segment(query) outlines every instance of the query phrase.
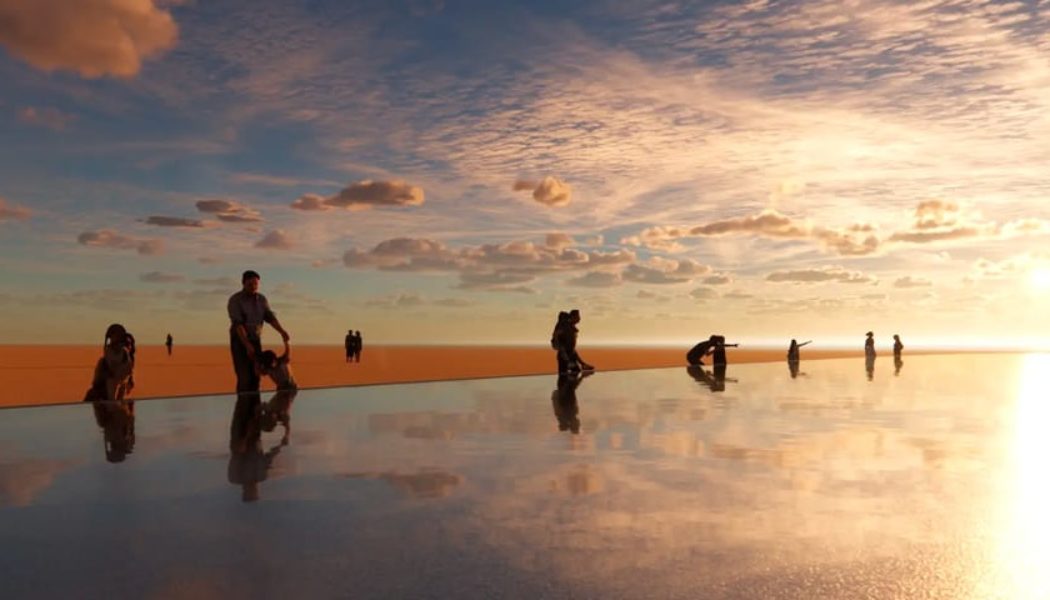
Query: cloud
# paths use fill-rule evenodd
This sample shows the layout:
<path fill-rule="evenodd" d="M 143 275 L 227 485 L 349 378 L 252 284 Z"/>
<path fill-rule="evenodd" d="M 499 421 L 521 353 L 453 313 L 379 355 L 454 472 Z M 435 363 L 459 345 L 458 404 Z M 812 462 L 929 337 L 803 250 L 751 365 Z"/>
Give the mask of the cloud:
<path fill-rule="evenodd" d="M 140 281 L 148 283 L 173 283 L 182 282 L 187 279 L 184 275 L 176 273 L 166 273 L 158 271 L 153 271 L 140 275 Z"/>
<path fill-rule="evenodd" d="M 199 278 L 192 281 L 194 285 L 214 287 L 231 288 L 241 287 L 239 281 L 233 277 L 227 276 L 211 278 Z"/>
<path fill-rule="evenodd" d="M 365 306 L 387 308 L 410 308 L 422 306 L 427 303 L 421 295 L 414 293 L 400 293 L 398 294 L 370 299 L 365 302 Z"/>
<path fill-rule="evenodd" d="M 622 285 L 623 281 L 622 277 L 616 273 L 597 271 L 593 271 L 575 278 L 569 279 L 566 283 L 571 286 L 592 287 L 612 287 Z"/>
<path fill-rule="evenodd" d="M 622 276 L 624 280 L 639 283 L 664 285 L 665 284 L 674 284 L 687 282 L 697 277 L 711 272 L 711 268 L 690 259 L 677 260 L 658 258 L 654 258 L 649 260 L 647 265 L 631 264 L 627 265 L 623 271 Z"/>
<path fill-rule="evenodd" d="M 255 244 L 257 248 L 281 250 L 291 250 L 295 245 L 290 235 L 281 229 L 277 229 L 271 231 Z"/>
<path fill-rule="evenodd" d="M 348 186 L 335 195 L 324 200 L 326 206 L 346 208 L 376 206 L 418 206 L 424 204 L 424 193 L 422 188 L 399 181 L 378 181 L 364 180 Z"/>
<path fill-rule="evenodd" d="M 698 237 L 713 237 L 733 235 L 744 235 L 774 239 L 812 240 L 819 243 L 827 249 L 841 255 L 870 255 L 879 249 L 879 239 L 870 233 L 874 228 L 867 224 L 856 224 L 843 231 L 811 225 L 805 222 L 800 222 L 769 208 L 757 214 L 735 218 L 719 220 L 689 228 L 666 226 L 657 226 L 646 228 L 636 235 L 622 238 L 621 243 L 632 246 L 642 246 L 656 250 L 675 252 L 685 249 L 675 240 Z"/>
<path fill-rule="evenodd" d="M 73 115 L 69 114 L 57 109 L 48 107 L 34 107 L 30 106 L 22 108 L 18 113 L 18 118 L 20 122 L 43 127 L 56 131 L 62 131 L 77 118 Z"/>
<path fill-rule="evenodd" d="M 100 230 L 81 233 L 78 237 L 78 243 L 86 246 L 119 249 L 127 249 L 134 250 L 141 255 L 157 255 L 163 253 L 163 242 L 158 239 L 137 238 L 123 235 L 110 230 Z"/>
<path fill-rule="evenodd" d="M 694 289 L 690 292 L 690 296 L 695 299 L 703 301 L 718 298 L 719 296 L 718 292 L 713 289 L 706 287 L 702 287 Z"/>
<path fill-rule="evenodd" d="M 767 275 L 766 280 L 772 282 L 817 283 L 831 282 L 855 284 L 860 283 L 875 283 L 877 279 L 859 272 L 846 270 L 840 267 L 825 267 L 817 269 L 808 269 L 785 271 L 777 271 Z"/>
<path fill-rule="evenodd" d="M 928 287 L 932 285 L 931 281 L 927 279 L 909 276 L 905 276 L 895 280 L 894 285 L 895 288 L 907 288 Z"/>
<path fill-rule="evenodd" d="M 31 216 L 31 212 L 28 208 L 8 203 L 4 198 L 0 197 L 0 222 L 11 220 L 26 220 Z"/>
<path fill-rule="evenodd" d="M 326 199 L 322 196 L 315 194 L 305 194 L 293 202 L 290 206 L 294 209 L 308 211 L 320 211 L 327 210 L 332 207 L 326 204 Z"/>
<path fill-rule="evenodd" d="M 177 217 L 161 216 L 148 216 L 143 222 L 149 225 L 164 227 L 204 228 L 206 225 L 204 221 L 200 220 Z"/>
<path fill-rule="evenodd" d="M 522 191 L 531 190 L 533 198 L 536 202 L 553 207 L 562 207 L 571 203 L 572 191 L 571 186 L 555 176 L 547 176 L 538 182 L 523 180 L 515 181 L 512 187 L 513 191 Z"/>
<path fill-rule="evenodd" d="M 466 272 L 460 273 L 460 283 L 455 287 L 459 289 L 480 291 L 507 292 L 534 294 L 535 290 L 522 284 L 533 282 L 537 277 L 527 273 L 508 271 L 494 271 L 492 272 Z"/>
<path fill-rule="evenodd" d="M 195 205 L 199 211 L 204 213 L 213 214 L 219 219 L 226 222 L 261 222 L 262 218 L 259 212 L 254 209 L 233 201 L 221 199 L 198 200 Z"/>
<path fill-rule="evenodd" d="M 545 245 L 549 247 L 558 249 L 571 247 L 576 245 L 574 239 L 569 235 L 562 233 L 551 233 L 546 235 L 545 241 Z"/>
<path fill-rule="evenodd" d="M 87 78 L 95 78 L 104 76 L 131 77 L 139 73 L 143 61 L 161 54 L 175 45 L 178 34 L 177 25 L 169 12 L 154 5 L 153 0 L 80 0 L 72 2 L 65 0 L 0 0 L 0 43 L 12 54 L 43 71 L 72 70 Z"/>
<path fill-rule="evenodd" d="M 718 274 L 716 275 L 712 275 L 703 279 L 702 282 L 706 285 L 725 285 L 729 284 L 733 282 L 732 276 L 725 274 Z"/>

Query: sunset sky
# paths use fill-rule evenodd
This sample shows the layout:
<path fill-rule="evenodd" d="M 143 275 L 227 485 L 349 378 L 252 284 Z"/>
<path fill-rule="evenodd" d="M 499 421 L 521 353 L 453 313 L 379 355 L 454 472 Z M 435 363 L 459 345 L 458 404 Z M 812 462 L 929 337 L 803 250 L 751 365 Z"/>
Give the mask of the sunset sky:
<path fill-rule="evenodd" d="M 581 343 L 691 343 L 716 331 L 737 342 L 784 345 L 792 338 L 861 345 L 869 328 L 884 347 L 896 331 L 909 344 L 1040 344 L 1050 330 L 1050 2 L 905 1 L 751 2 L 339 0 L 0 0 L 0 343 L 95 343 L 110 322 L 123 322 L 144 343 L 225 341 L 225 303 L 246 267 L 262 272 L 262 290 L 296 343 L 338 343 L 351 327 L 372 343 L 546 343 L 558 309 L 581 308 Z"/>

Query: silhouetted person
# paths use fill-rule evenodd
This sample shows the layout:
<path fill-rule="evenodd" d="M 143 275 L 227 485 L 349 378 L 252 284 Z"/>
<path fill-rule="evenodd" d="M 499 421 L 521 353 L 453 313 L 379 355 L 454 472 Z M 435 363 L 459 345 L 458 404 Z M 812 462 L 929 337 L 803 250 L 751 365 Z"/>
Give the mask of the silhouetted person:
<path fill-rule="evenodd" d="M 344 339 L 345 357 L 345 362 L 349 363 L 352 359 L 354 354 L 354 337 L 353 330 L 348 330 L 348 331 Z"/>
<path fill-rule="evenodd" d="M 168 356 L 171 356 L 172 352 L 173 344 L 173 337 L 169 332 L 166 337 L 165 345 L 166 347 Z"/>
<path fill-rule="evenodd" d="M 556 351 L 557 369 L 558 374 L 570 372 L 570 363 L 569 354 L 566 348 L 569 324 L 569 313 L 566 311 L 559 311 L 557 318 L 556 323 L 552 331 L 551 342 L 551 347 Z"/>
<path fill-rule="evenodd" d="M 591 372 L 575 372 L 571 373 L 562 373 L 558 376 L 556 389 L 551 394 L 552 405 L 558 424 L 559 431 L 569 431 L 573 434 L 578 434 L 580 430 L 580 420 L 578 416 L 578 404 L 576 394 L 576 390 L 584 378 L 592 374 Z"/>
<path fill-rule="evenodd" d="M 865 354 L 865 358 L 873 361 L 876 357 L 875 344 L 873 334 L 874 333 L 870 331 L 866 333 L 866 338 L 864 348 Z"/>
<path fill-rule="evenodd" d="M 894 334 L 893 337 L 894 341 L 893 350 L 893 354 L 896 359 L 900 359 L 903 347 L 903 345 L 898 334 Z"/>
<path fill-rule="evenodd" d="M 260 275 L 254 271 L 249 270 L 242 273 L 242 290 L 232 295 L 228 302 L 228 312 L 231 323 L 230 332 L 230 345 L 233 364 L 237 380 L 237 394 L 254 393 L 258 402 L 260 379 L 257 363 L 258 357 L 261 352 L 261 333 L 263 324 L 268 323 L 281 334 L 283 341 L 287 342 L 290 336 L 284 329 L 271 309 L 265 296 L 259 293 Z"/>
<path fill-rule="evenodd" d="M 357 330 L 354 337 L 354 361 L 358 363 L 360 362 L 361 355 L 363 347 L 363 341 L 361 331 Z"/>
<path fill-rule="evenodd" d="M 718 336 L 713 335 L 707 340 L 701 341 L 688 351 L 686 355 L 687 363 L 694 366 L 703 365 L 703 358 L 708 354 L 712 352 L 717 340 Z"/>
<path fill-rule="evenodd" d="M 261 421 L 262 411 L 261 403 L 257 392 L 239 395 L 235 404 L 230 430 L 230 449 L 231 453 L 228 465 L 228 479 L 230 483 L 240 485 L 242 489 L 242 502 L 252 502 L 259 499 L 259 483 L 266 480 L 273 462 L 281 448 L 282 444 L 276 445 L 264 453 L 262 446 L 261 435 L 262 425 Z"/>
<path fill-rule="evenodd" d="M 552 336 L 552 345 L 557 351 L 559 373 L 571 372 L 583 370 L 594 370 L 593 366 L 585 362 L 579 355 L 577 351 L 578 328 L 576 326 L 580 321 L 580 314 L 578 309 L 573 309 L 567 313 L 563 312 L 559 313 L 559 317 Z"/>
<path fill-rule="evenodd" d="M 117 402 L 122 401 L 134 389 L 135 339 L 122 325 L 114 323 L 107 328 L 104 339 L 103 354 L 98 360 L 95 367 L 90 387 L 83 401 L 104 401 Z"/>
<path fill-rule="evenodd" d="M 715 337 L 715 343 L 712 354 L 712 362 L 715 366 L 727 364 L 726 349 L 728 347 L 737 347 L 739 344 L 727 344 L 724 336 L 719 335 Z"/>
<path fill-rule="evenodd" d="M 791 339 L 789 347 L 787 357 L 789 361 L 800 361 L 800 348 L 811 343 L 811 340 L 799 344 L 795 339 Z"/>

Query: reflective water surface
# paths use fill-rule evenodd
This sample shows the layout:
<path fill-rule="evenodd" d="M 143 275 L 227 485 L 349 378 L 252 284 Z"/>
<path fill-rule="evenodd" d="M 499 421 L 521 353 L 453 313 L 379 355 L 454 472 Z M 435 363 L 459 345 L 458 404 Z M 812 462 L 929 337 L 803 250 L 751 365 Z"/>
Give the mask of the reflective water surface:
<path fill-rule="evenodd" d="M 764 598 L 1050 598 L 1050 355 L 959 355 L 878 360 L 870 373 L 863 359 L 731 366 L 726 370 L 666 369 L 595 374 L 586 378 L 535 377 L 304 391 L 293 397 L 235 402 L 233 396 L 149 401 L 101 410 L 85 405 L 0 411 L 0 575 L 4 598 L 43 597 L 255 598 L 259 597 Z"/>

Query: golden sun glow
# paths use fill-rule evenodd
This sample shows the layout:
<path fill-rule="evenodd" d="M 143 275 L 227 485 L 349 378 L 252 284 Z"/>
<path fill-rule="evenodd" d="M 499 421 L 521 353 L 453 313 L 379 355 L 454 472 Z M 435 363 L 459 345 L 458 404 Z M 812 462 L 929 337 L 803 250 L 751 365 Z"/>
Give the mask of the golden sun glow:
<path fill-rule="evenodd" d="M 1028 281 L 1029 281 L 1029 285 L 1033 290 L 1042 292 L 1046 291 L 1050 291 L 1050 267 L 1037 267 L 1030 270 Z"/>

